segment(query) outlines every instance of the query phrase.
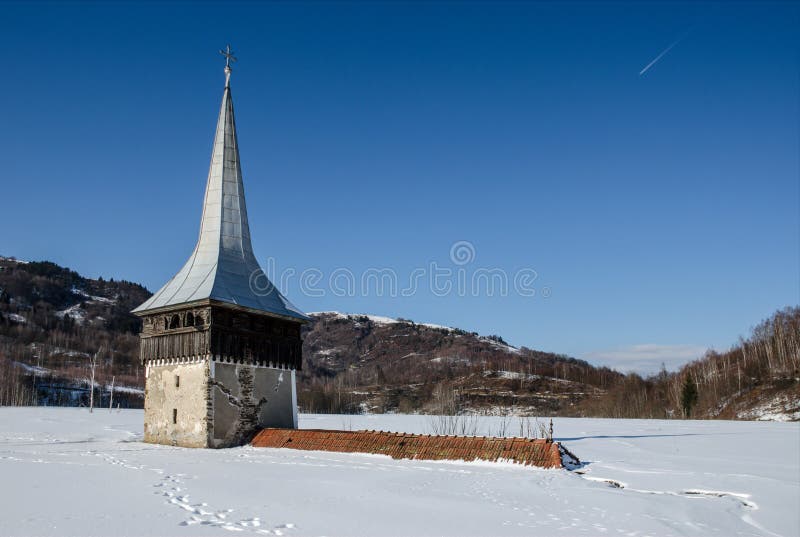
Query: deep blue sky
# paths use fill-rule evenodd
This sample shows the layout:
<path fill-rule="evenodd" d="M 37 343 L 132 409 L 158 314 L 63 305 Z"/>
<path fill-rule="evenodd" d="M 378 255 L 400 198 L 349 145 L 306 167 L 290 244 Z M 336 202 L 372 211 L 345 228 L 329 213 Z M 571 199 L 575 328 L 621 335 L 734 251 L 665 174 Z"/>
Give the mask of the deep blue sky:
<path fill-rule="evenodd" d="M 305 311 L 335 310 L 397 316 L 502 335 L 512 344 L 565 353 L 627 369 L 647 370 L 688 360 L 709 345 L 722 350 L 775 309 L 800 302 L 798 156 L 800 7 L 789 2 L 776 4 L 366 4 L 116 4 L 112 5 L 6 4 L 0 5 L 0 97 L 3 103 L 0 255 L 57 261 L 87 275 L 130 279 L 156 290 L 179 269 L 194 245 L 223 78 L 219 49 L 230 41 L 239 58 L 232 83 L 254 247 L 261 262 L 275 257 L 278 268 L 319 269 L 327 276 L 339 266 L 360 274 L 369 267 L 394 269 L 406 283 L 415 267 L 450 266 L 450 245 L 461 240 L 473 243 L 477 257 L 464 268 L 535 269 L 537 296 L 436 296 L 425 288 L 409 297 L 303 295 L 295 279 L 286 292 Z M 674 41 L 679 42 L 643 75 L 639 72 Z"/>

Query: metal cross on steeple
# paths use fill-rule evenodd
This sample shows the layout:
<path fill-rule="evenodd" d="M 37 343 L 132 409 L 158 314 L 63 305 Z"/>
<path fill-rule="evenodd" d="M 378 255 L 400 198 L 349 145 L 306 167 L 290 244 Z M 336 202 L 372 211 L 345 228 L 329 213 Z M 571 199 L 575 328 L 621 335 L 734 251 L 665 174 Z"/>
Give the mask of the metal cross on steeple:
<path fill-rule="evenodd" d="M 222 55 L 226 57 L 226 69 L 230 69 L 230 62 L 236 62 L 237 58 L 233 56 L 233 52 L 230 45 L 226 45 L 226 49 L 219 51 Z"/>
<path fill-rule="evenodd" d="M 224 70 L 226 77 L 226 88 L 229 86 L 230 76 L 232 69 L 230 65 L 232 62 L 236 62 L 237 58 L 233 56 L 233 52 L 231 49 L 230 45 L 226 45 L 226 49 L 218 51 L 226 58 L 226 65 Z"/>

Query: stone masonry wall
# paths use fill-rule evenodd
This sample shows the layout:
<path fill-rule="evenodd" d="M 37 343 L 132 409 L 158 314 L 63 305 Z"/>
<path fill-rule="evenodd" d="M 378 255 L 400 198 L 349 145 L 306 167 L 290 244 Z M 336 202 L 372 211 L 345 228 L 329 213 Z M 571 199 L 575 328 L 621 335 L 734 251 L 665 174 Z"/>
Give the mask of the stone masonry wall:
<path fill-rule="evenodd" d="M 294 371 L 249 365 L 206 361 L 196 363 L 148 366 L 146 384 L 144 438 L 146 442 L 186 447 L 204 447 L 221 448 L 247 444 L 257 432 L 266 427 L 296 428 L 297 424 L 295 377 Z"/>
<path fill-rule="evenodd" d="M 207 399 L 209 376 L 209 366 L 207 360 L 196 363 L 158 366 L 148 365 L 147 369 L 145 405 L 144 436 L 145 442 L 187 447 L 206 447 L 208 435 L 207 406 Z"/>

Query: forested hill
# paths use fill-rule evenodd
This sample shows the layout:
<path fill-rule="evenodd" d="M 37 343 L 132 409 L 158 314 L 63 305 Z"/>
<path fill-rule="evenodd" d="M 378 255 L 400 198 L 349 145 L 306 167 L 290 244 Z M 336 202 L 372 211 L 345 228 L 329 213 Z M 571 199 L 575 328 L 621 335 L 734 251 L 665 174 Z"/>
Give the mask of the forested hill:
<path fill-rule="evenodd" d="M 474 413 L 666 418 L 684 416 L 688 410 L 693 417 L 800 419 L 800 309 L 787 308 L 756 327 L 750 337 L 724 353 L 712 353 L 676 372 L 665 372 L 650 378 L 623 374 L 562 355 L 509 346 L 499 335 L 484 336 L 454 328 L 383 317 L 325 312 L 312 314 L 313 321 L 304 328 L 303 369 L 298 375 L 298 399 L 302 410 L 317 412 L 391 412 Z M 26 262 L 0 257 L 0 404 L 85 404 L 88 399 L 89 358 L 97 354 L 96 385 L 98 401 L 106 405 L 112 377 L 116 387 L 114 401 L 124 406 L 142 406 L 144 377 L 138 358 L 139 320 L 129 312 L 151 295 L 147 289 L 133 282 L 86 278 L 50 262 Z M 687 385 L 697 395 L 687 401 Z"/>
<path fill-rule="evenodd" d="M 307 411 L 336 412 L 395 411 L 452 412 L 458 411 L 540 413 L 575 413 L 585 400 L 598 398 L 622 377 L 619 373 L 564 356 L 511 347 L 499 336 L 484 337 L 461 330 L 372 316 L 324 313 L 312 315 L 314 321 L 304 328 L 303 370 L 299 374 L 299 404 Z M 89 359 L 97 353 L 100 362 L 96 369 L 97 391 L 108 392 L 112 380 L 129 395 L 115 399 L 129 405 L 140 406 L 144 379 L 138 356 L 139 319 L 129 312 L 151 295 L 142 285 L 124 281 L 85 278 L 68 269 L 49 262 L 26 262 L 0 257 L 0 396 L 0 404 L 85 404 L 88 400 Z"/>
<path fill-rule="evenodd" d="M 150 296 L 150 292 L 141 285 L 125 281 L 85 278 L 73 271 L 50 262 L 25 262 L 0 257 L 0 404 L 43 404 L 72 405 L 84 403 L 88 398 L 88 361 L 97 352 L 96 381 L 101 389 L 114 380 L 117 387 L 116 401 L 123 406 L 141 406 L 143 381 L 143 371 L 138 362 L 138 333 L 141 322 L 129 311 Z"/>
<path fill-rule="evenodd" d="M 312 314 L 314 322 L 308 326 L 304 336 L 304 369 L 300 376 L 301 398 L 310 410 L 338 412 L 344 411 L 453 413 L 460 412 L 502 414 L 509 412 L 532 415 L 579 414 L 590 408 L 624 377 L 608 368 L 597 368 L 584 361 L 561 355 L 510 346 L 498 335 L 484 336 L 458 329 L 378 316 L 322 312 Z"/>
<path fill-rule="evenodd" d="M 498 336 L 483 337 L 457 329 L 417 323 L 408 320 L 330 312 L 317 313 L 304 338 L 304 364 L 300 386 L 306 408 L 330 412 L 387 411 L 441 413 L 466 412 L 472 413 L 587 416 L 627 418 L 670 418 L 675 417 L 800 420 L 800 308 L 786 308 L 753 328 L 751 335 L 723 353 L 708 351 L 704 357 L 674 372 L 665 371 L 648 378 L 597 367 L 569 357 L 509 346 Z"/>

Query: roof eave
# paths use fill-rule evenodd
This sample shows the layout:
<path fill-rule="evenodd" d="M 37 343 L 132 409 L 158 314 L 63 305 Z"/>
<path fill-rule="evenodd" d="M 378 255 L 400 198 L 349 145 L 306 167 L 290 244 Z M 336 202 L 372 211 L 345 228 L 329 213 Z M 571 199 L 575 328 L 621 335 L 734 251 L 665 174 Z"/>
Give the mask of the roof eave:
<path fill-rule="evenodd" d="M 234 310 L 246 312 L 304 324 L 313 320 L 310 316 L 300 313 L 293 315 L 285 315 L 274 312 L 239 305 L 234 303 L 207 298 L 204 299 L 142 310 L 135 309 L 130 312 L 138 317 L 142 317 L 182 309 L 186 309 L 201 306 L 216 306 Z"/>

